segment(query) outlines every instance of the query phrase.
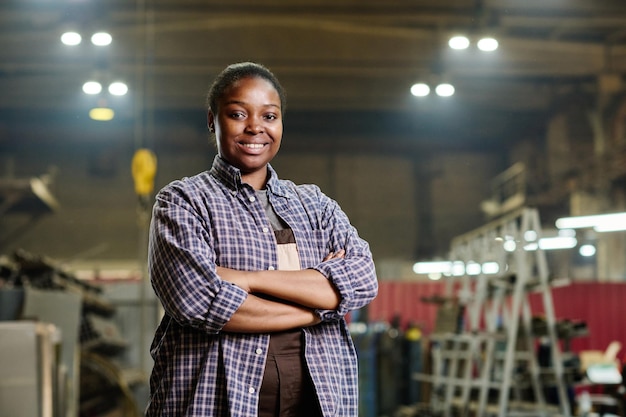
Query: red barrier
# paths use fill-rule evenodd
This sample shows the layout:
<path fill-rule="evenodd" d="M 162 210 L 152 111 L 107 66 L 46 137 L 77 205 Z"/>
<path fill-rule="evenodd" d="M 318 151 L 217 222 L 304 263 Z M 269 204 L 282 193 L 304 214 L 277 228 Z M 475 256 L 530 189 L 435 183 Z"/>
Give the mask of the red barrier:
<path fill-rule="evenodd" d="M 555 313 L 557 320 L 581 321 L 587 323 L 588 335 L 571 340 L 571 348 L 575 353 L 584 350 L 604 350 L 612 340 L 621 341 L 625 348 L 619 354 L 620 359 L 626 355 L 626 324 L 621 321 L 626 318 L 626 283 L 573 283 L 567 286 L 553 289 L 552 294 Z M 420 301 L 424 297 L 430 297 L 444 294 L 444 282 L 411 282 L 381 281 L 378 297 L 368 306 L 368 316 L 370 321 L 380 321 L 391 322 L 395 316 L 399 316 L 402 329 L 410 322 L 417 324 L 426 335 L 433 331 L 438 306 Z M 531 294 L 530 298 L 533 314 L 539 314 L 543 312 L 541 300 L 537 294 Z"/>

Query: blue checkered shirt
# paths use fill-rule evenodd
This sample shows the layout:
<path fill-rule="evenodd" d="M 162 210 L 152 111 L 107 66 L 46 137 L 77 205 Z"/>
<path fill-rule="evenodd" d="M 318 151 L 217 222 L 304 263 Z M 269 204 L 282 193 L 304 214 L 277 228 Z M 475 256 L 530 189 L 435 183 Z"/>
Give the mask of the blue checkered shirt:
<path fill-rule="evenodd" d="M 156 332 L 151 348 L 154 365 L 150 380 L 151 397 L 146 412 L 147 417 L 255 417 L 258 410 L 258 395 L 264 371 L 269 335 L 221 332 L 222 328 L 248 296 L 244 290 L 219 278 L 216 274 L 216 265 L 241 270 L 264 270 L 277 268 L 277 243 L 261 203 L 256 199 L 254 189 L 242 183 L 239 171 L 217 156 L 210 171 L 170 183 L 159 192 L 154 205 L 149 244 L 149 269 L 152 285 L 164 308 L 165 314 Z M 278 216 L 292 228 L 303 268 L 314 268 L 331 280 L 341 294 L 341 301 L 337 310 L 319 310 L 321 324 L 305 328 L 305 357 L 324 416 L 356 417 L 358 413 L 358 383 L 356 354 L 344 317 L 348 312 L 365 306 L 376 296 L 378 288 L 374 265 L 368 244 L 360 238 L 337 203 L 325 195 L 315 185 L 296 185 L 292 182 L 278 179 L 275 171 L 269 166 L 268 198 Z M 346 249 L 345 258 L 320 263 L 328 252 Z"/>

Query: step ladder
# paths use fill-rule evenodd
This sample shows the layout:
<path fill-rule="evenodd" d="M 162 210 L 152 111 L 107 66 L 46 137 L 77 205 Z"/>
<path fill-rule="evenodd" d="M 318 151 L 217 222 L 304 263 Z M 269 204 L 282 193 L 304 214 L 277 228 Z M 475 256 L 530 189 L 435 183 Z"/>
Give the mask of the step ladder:
<path fill-rule="evenodd" d="M 556 416 L 571 417 L 570 405 L 566 389 L 546 256 L 538 244 L 542 234 L 538 211 L 532 208 L 523 208 L 469 233 L 459 236 L 451 242 L 450 260 L 463 266 L 464 273 L 446 278 L 446 299 L 455 300 L 460 304 L 463 319 L 455 333 L 432 334 L 433 346 L 432 352 L 433 370 L 430 380 L 433 384 L 432 407 L 445 417 L 456 416 Z M 545 331 L 542 336 L 549 345 L 552 365 L 549 369 L 540 368 L 535 350 L 538 335 L 533 332 L 533 313 L 529 299 L 530 293 L 539 293 L 542 302 Z M 544 379 L 547 373 L 551 380 L 551 387 L 557 389 L 558 405 L 547 404 Z M 491 272 L 485 269 L 486 265 L 491 265 Z"/>

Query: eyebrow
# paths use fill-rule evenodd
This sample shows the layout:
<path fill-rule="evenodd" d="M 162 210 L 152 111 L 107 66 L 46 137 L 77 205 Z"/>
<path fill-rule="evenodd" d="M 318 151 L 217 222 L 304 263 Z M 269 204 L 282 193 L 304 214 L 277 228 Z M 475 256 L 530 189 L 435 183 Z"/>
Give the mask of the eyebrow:
<path fill-rule="evenodd" d="M 232 100 L 224 103 L 226 105 L 233 104 L 244 105 L 247 103 L 242 101 L 236 100 Z M 281 106 L 276 104 L 270 103 L 262 105 L 264 107 L 274 107 L 278 109 L 279 111 L 281 108 Z"/>

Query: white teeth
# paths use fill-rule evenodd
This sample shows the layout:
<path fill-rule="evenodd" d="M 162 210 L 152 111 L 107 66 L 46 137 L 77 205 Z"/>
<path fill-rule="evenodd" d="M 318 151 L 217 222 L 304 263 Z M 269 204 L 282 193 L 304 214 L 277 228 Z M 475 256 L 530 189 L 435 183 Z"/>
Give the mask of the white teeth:
<path fill-rule="evenodd" d="M 263 147 L 265 145 L 261 144 L 258 144 L 255 143 L 251 144 L 243 144 L 244 147 L 247 147 L 253 149 L 259 149 Z"/>

